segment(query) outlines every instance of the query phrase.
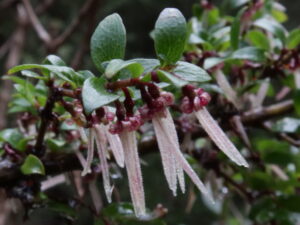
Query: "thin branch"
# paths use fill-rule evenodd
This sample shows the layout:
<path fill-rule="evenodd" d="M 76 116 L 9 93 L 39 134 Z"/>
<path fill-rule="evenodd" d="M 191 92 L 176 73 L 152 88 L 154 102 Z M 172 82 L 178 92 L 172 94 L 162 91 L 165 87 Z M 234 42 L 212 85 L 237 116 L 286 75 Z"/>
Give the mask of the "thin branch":
<path fill-rule="evenodd" d="M 27 15 L 23 6 L 19 5 L 18 5 L 17 9 L 18 15 L 17 21 L 18 25 L 16 30 L 13 35 L 11 42 L 8 56 L 5 65 L 5 70 L 7 70 L 12 67 L 18 64 L 20 60 L 22 51 L 23 49 L 26 36 L 27 22 Z M 0 129 L 3 129 L 6 125 L 6 116 L 7 106 L 11 96 L 10 96 L 13 86 L 12 82 L 9 80 L 4 80 L 1 85 L 0 100 L 1 104 L 0 105 Z"/>
<path fill-rule="evenodd" d="M 39 156 L 42 156 L 44 153 L 44 138 L 49 124 L 52 118 L 52 111 L 54 107 L 55 102 L 57 99 L 57 94 L 55 90 L 53 90 L 52 85 L 51 83 L 49 86 L 50 92 L 45 106 L 42 110 L 40 115 L 41 119 L 41 124 L 39 129 L 37 138 L 33 153 Z"/>
<path fill-rule="evenodd" d="M 84 19 L 87 15 L 90 15 L 90 11 L 96 9 L 95 3 L 98 3 L 99 0 L 87 0 L 83 6 L 82 5 L 80 12 L 79 11 L 78 16 L 75 17 L 71 23 L 67 28 L 61 35 L 54 39 L 52 44 L 51 47 L 51 51 L 54 51 L 64 43 L 76 30 L 80 24 Z"/>
<path fill-rule="evenodd" d="M 30 0 L 22 0 L 23 3 L 28 15 L 32 25 L 36 31 L 40 39 L 48 46 L 50 43 L 52 39 L 48 32 L 47 31 L 43 26 L 36 15 L 32 6 L 30 2 Z"/>
<path fill-rule="evenodd" d="M 98 1 L 94 1 L 89 10 L 89 15 L 88 19 L 86 23 L 87 25 L 88 26 L 84 36 L 79 46 L 80 46 L 76 53 L 71 63 L 71 67 L 75 69 L 76 70 L 79 68 L 83 60 L 83 58 L 85 54 L 89 49 L 89 42 L 92 34 L 94 30 L 96 19 L 95 21 L 95 17 L 97 10 L 98 6 L 100 2 Z"/>

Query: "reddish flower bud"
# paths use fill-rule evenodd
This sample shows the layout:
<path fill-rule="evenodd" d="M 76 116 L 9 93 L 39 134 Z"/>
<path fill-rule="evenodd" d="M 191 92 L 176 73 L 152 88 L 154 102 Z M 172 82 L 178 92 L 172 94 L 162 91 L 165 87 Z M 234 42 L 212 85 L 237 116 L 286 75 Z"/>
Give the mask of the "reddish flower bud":
<path fill-rule="evenodd" d="M 113 124 L 111 124 L 109 128 L 109 132 L 113 134 L 118 134 L 122 132 L 123 128 L 122 123 L 118 121 L 117 123 Z"/>
<path fill-rule="evenodd" d="M 182 101 L 182 103 L 180 107 L 182 111 L 183 112 L 187 114 L 189 114 L 193 112 L 193 104 L 190 102 L 188 97 L 184 97 Z"/>
<path fill-rule="evenodd" d="M 200 98 L 201 106 L 205 106 L 210 102 L 211 98 L 211 96 L 206 92 L 205 92 L 201 94 L 199 98 Z"/>
<path fill-rule="evenodd" d="M 161 96 L 164 100 L 165 105 L 168 106 L 172 105 L 174 102 L 174 97 L 172 93 L 168 92 L 161 92 Z"/>

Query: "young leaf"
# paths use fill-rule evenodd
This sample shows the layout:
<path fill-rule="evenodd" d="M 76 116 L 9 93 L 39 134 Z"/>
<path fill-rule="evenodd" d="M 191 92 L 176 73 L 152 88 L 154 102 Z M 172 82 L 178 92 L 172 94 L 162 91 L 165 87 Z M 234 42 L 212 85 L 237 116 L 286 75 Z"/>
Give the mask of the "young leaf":
<path fill-rule="evenodd" d="M 82 95 L 83 103 L 86 113 L 90 113 L 94 110 L 102 106 L 114 101 L 119 98 L 119 96 L 111 93 L 107 92 L 105 88 L 105 79 L 101 77 L 97 78 L 98 77 L 91 77 L 86 80 L 83 85 L 82 91 Z"/>
<path fill-rule="evenodd" d="M 42 162 L 41 163 L 40 159 L 35 156 L 31 154 L 27 156 L 24 162 L 21 167 L 21 170 L 23 174 L 27 175 L 34 174 L 38 174 L 45 175 L 45 169 Z"/>
<path fill-rule="evenodd" d="M 48 64 L 60 66 L 66 66 L 66 63 L 59 57 L 55 55 L 49 55 L 49 57 L 48 55 L 44 61 L 44 64 Z"/>
<path fill-rule="evenodd" d="M 177 9 L 173 8 L 165 8 L 160 14 L 156 22 L 154 32 L 154 38 L 156 54 L 163 63 L 164 64 L 175 64 L 180 58 L 184 49 L 185 44 L 187 36 L 187 30 L 186 21 L 184 17 L 181 12 Z"/>
<path fill-rule="evenodd" d="M 287 42 L 287 47 L 290 49 L 296 48 L 300 43 L 300 29 L 296 29 L 292 31 L 291 31 L 288 37 Z"/>
<path fill-rule="evenodd" d="M 176 76 L 166 71 L 162 70 L 157 70 L 157 74 L 159 78 L 159 80 L 167 83 L 171 83 L 178 87 L 181 87 L 187 84 L 188 84 L 188 82 L 184 80 L 183 80 Z"/>
<path fill-rule="evenodd" d="M 276 21 L 275 21 L 270 18 L 263 18 L 256 20 L 254 23 L 254 25 L 258 27 L 268 31 L 272 33 L 274 35 L 278 37 L 282 42 L 283 43 L 285 43 L 286 35 L 285 36 L 286 31 L 284 27 L 281 24 Z"/>
<path fill-rule="evenodd" d="M 139 58 L 135 58 L 137 59 L 133 59 L 129 61 L 136 62 L 142 65 L 144 69 L 144 72 L 145 74 L 150 72 L 160 65 L 159 61 L 156 59 Z"/>
<path fill-rule="evenodd" d="M 211 78 L 207 72 L 201 68 L 193 64 L 181 61 L 179 61 L 173 71 L 174 74 L 180 78 L 187 81 L 194 82 L 205 82 L 211 80 Z"/>
<path fill-rule="evenodd" d="M 264 50 L 254 47 L 244 47 L 246 48 L 239 49 L 231 54 L 228 58 L 229 59 L 237 59 L 248 60 L 260 62 L 266 61 L 265 60 Z"/>
<path fill-rule="evenodd" d="M 118 72 L 125 68 L 129 70 L 131 73 L 132 77 L 137 77 L 142 74 L 143 70 L 144 70 L 141 64 L 138 63 L 134 61 L 126 61 L 119 59 L 115 59 L 110 61 L 105 70 L 105 76 L 110 79 L 111 78 L 118 74 Z"/>
<path fill-rule="evenodd" d="M 245 8 L 242 8 L 239 12 L 238 14 L 233 21 L 232 26 L 231 24 L 230 35 L 230 41 L 232 49 L 234 50 L 238 49 L 239 45 L 240 37 L 241 17 L 243 14 L 245 10 Z"/>
<path fill-rule="evenodd" d="M 114 13 L 114 14 L 108 16 L 100 22 L 98 26 L 92 36 L 91 41 L 91 56 L 94 63 L 101 73 L 104 69 L 101 63 L 108 61 L 112 59 L 122 59 L 125 53 L 126 37 L 126 31 L 123 23 L 121 18 L 118 14 Z"/>
<path fill-rule="evenodd" d="M 262 31 L 256 30 L 252 30 L 247 33 L 247 37 L 254 46 L 262 49 L 269 50 L 270 48 L 270 43 L 267 37 Z"/>

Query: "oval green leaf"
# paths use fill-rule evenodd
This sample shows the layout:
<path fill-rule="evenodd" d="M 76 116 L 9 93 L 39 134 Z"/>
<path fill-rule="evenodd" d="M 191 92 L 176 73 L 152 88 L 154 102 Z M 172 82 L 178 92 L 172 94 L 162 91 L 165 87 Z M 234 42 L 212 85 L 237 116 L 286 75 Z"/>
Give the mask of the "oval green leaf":
<path fill-rule="evenodd" d="M 186 21 L 183 15 L 178 9 L 174 8 L 165 8 L 160 14 L 156 22 L 154 32 L 153 31 L 154 37 L 155 47 L 156 53 L 159 59 L 165 64 L 175 64 L 180 58 L 183 52 L 187 36 L 187 30 Z"/>
<path fill-rule="evenodd" d="M 34 174 L 38 174 L 45 175 L 45 169 L 43 164 L 40 159 L 35 156 L 31 154 L 27 156 L 24 162 L 21 167 L 21 172 L 26 175 Z"/>
<path fill-rule="evenodd" d="M 94 63 L 101 73 L 105 70 L 101 64 L 106 61 L 113 59 L 120 59 L 124 58 L 126 42 L 126 31 L 123 23 L 121 18 L 118 14 L 114 13 L 114 14 L 108 16 L 100 22 L 92 36 L 91 41 L 91 56 Z"/>
<path fill-rule="evenodd" d="M 107 92 L 105 88 L 105 79 L 101 77 L 97 78 L 98 77 L 93 77 L 86 79 L 83 85 L 82 92 L 82 97 L 84 108 L 86 112 L 86 113 L 90 113 L 94 111 L 96 109 L 109 103 L 114 101 L 119 98 L 119 96 L 111 93 Z"/>

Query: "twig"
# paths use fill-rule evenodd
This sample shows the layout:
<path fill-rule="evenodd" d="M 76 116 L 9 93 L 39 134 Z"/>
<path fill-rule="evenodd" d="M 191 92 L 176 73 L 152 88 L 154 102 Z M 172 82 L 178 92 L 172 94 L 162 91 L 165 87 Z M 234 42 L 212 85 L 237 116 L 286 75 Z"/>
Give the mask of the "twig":
<path fill-rule="evenodd" d="M 94 10 L 98 8 L 95 5 L 96 2 L 97 4 L 99 0 L 87 0 L 83 6 L 81 8 L 80 12 L 79 12 L 77 17 L 75 17 L 71 23 L 67 28 L 61 35 L 54 39 L 52 43 L 51 44 L 50 51 L 56 51 L 58 47 L 60 47 L 74 32 L 78 27 L 79 25 L 87 15 L 90 15 L 90 12 L 91 10 L 96 11 Z"/>
<path fill-rule="evenodd" d="M 86 52 L 88 51 L 89 47 L 89 42 L 95 26 L 95 17 L 99 3 L 99 1 L 94 1 L 91 7 L 90 8 L 89 16 L 87 22 L 86 22 L 88 27 L 82 40 L 79 48 L 75 54 L 74 58 L 71 63 L 71 67 L 75 69 L 76 70 L 79 68 L 83 60 L 83 58 Z"/>
<path fill-rule="evenodd" d="M 52 118 L 52 111 L 54 107 L 55 102 L 57 99 L 57 92 L 54 90 L 53 89 L 51 83 L 49 86 L 50 92 L 45 106 L 42 110 L 40 115 L 41 119 L 41 124 L 39 129 L 37 138 L 33 153 L 39 156 L 42 156 L 44 153 L 44 138 L 49 124 Z"/>
<path fill-rule="evenodd" d="M 12 38 L 10 46 L 9 53 L 5 66 L 6 70 L 18 64 L 20 60 L 21 54 L 24 44 L 26 36 L 27 22 L 27 15 L 26 15 L 24 7 L 20 5 L 18 5 L 17 10 L 18 14 L 17 23 L 18 21 L 18 26 Z M 0 129 L 3 129 L 6 125 L 6 121 L 5 117 L 6 117 L 7 106 L 10 99 L 10 94 L 13 87 L 12 81 L 8 80 L 4 80 L 1 85 L 0 100 L 1 104 L 0 105 Z"/>
<path fill-rule="evenodd" d="M 52 39 L 48 32 L 47 31 L 43 26 L 36 15 L 31 5 L 30 0 L 22 0 L 23 3 L 28 15 L 32 25 L 36 31 L 40 39 L 48 46 L 50 43 Z"/>

